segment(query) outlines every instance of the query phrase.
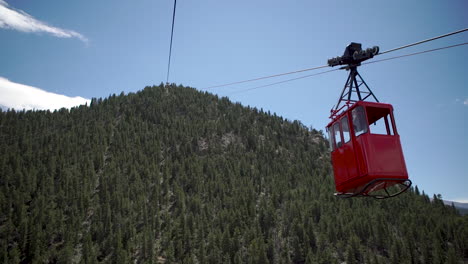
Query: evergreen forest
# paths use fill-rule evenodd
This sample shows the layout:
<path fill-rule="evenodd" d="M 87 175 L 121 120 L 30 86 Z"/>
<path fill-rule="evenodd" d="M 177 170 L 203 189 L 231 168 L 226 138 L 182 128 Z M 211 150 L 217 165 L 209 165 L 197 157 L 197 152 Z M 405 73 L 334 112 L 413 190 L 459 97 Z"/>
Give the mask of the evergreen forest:
<path fill-rule="evenodd" d="M 0 111 L 0 263 L 301 263 L 409 263 L 468 263 L 468 216 L 461 216 L 453 206 L 445 206 L 440 196 L 430 197 L 416 187 L 396 198 L 381 200 L 366 198 L 341 199 L 334 196 L 334 183 L 327 140 L 322 131 L 306 127 L 298 121 L 291 121 L 264 110 L 245 106 L 189 87 L 160 85 L 146 88 L 136 93 L 113 95 L 103 99 L 92 99 L 90 105 L 52 111 Z"/>

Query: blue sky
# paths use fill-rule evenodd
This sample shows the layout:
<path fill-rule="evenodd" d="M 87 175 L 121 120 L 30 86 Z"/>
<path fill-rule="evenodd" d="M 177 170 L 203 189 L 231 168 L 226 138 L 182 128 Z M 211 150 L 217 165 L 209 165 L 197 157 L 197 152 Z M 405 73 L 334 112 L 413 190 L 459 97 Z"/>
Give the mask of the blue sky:
<path fill-rule="evenodd" d="M 178 0 L 170 78 L 170 82 L 201 89 L 214 85 L 324 65 L 329 58 L 341 55 L 349 42 L 361 42 L 365 48 L 377 45 L 386 50 L 468 27 L 468 2 L 464 0 L 444 1 L 278 1 L 274 0 L 244 1 L 188 1 Z M 23 107 L 52 108 L 61 103 L 67 107 L 94 97 L 105 97 L 113 93 L 138 91 L 146 86 L 165 82 L 166 76 L 173 1 L 132 1 L 103 0 L 97 1 L 31 1 L 0 1 L 0 93 L 6 104 L 14 102 Z M 468 201 L 468 45 L 457 48 L 362 66 L 359 71 L 379 99 L 393 105 L 409 173 L 413 183 L 430 195 L 438 192 L 447 200 Z M 300 76 L 300 74 L 241 85 L 208 90 L 241 103 L 274 112 L 291 120 L 299 119 L 305 125 L 324 130 L 328 120 L 329 111 L 336 102 L 346 80 L 347 71 L 336 71 L 330 73 L 245 92 L 236 92 L 257 86 Z M 377 57 L 381 59 L 468 41 L 468 33 L 464 33 Z M 23 16 L 11 18 L 11 10 Z M 58 98 L 50 93 L 67 96 Z M 19 90 L 23 91 L 21 96 L 14 94 Z M 48 98 L 36 102 L 34 98 Z"/>

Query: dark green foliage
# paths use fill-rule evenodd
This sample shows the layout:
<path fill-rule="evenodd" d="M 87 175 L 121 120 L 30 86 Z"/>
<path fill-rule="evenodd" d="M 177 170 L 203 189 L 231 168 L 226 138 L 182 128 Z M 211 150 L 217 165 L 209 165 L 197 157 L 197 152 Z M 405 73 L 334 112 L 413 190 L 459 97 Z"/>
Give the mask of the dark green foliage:
<path fill-rule="evenodd" d="M 69 110 L 14 112 L 0 112 L 0 263 L 101 263 L 273 263 L 411 263 L 456 263 L 468 256 L 468 218 L 460 216 L 452 207 L 444 206 L 439 196 L 434 196 L 433 202 L 416 188 L 396 198 L 382 201 L 365 199 L 344 200 L 333 197 L 334 188 L 327 145 L 322 133 L 255 108 L 244 107 L 221 98 L 189 88 L 171 86 L 167 91 L 161 86 L 146 88 L 139 93 L 92 100 L 90 107 L 83 106 Z"/>

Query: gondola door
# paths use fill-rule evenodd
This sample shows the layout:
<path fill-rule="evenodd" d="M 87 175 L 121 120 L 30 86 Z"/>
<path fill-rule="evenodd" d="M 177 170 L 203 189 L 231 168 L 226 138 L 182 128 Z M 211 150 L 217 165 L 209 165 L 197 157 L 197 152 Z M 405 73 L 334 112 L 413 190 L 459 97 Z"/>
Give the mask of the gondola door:
<path fill-rule="evenodd" d="M 340 120 L 343 137 L 342 157 L 343 157 L 345 165 L 346 165 L 348 174 L 348 179 L 352 179 L 356 177 L 358 177 L 359 171 L 357 165 L 353 143 L 351 139 L 351 133 L 347 115 L 346 115 Z"/>
<path fill-rule="evenodd" d="M 356 159 L 354 153 L 354 149 L 353 142 L 351 139 L 351 133 L 347 114 L 340 119 L 337 119 L 331 127 L 331 133 L 330 137 L 332 141 L 332 154 L 331 152 L 334 171 L 336 186 L 337 191 L 341 192 L 346 191 L 341 188 L 348 181 L 358 176 L 359 172 L 357 165 Z"/>

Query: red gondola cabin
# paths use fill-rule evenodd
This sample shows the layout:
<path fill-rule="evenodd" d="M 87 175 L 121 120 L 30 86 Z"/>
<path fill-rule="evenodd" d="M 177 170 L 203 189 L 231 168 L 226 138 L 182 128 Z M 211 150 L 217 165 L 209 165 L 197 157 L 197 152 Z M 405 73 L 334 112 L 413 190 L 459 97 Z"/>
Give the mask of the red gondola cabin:
<path fill-rule="evenodd" d="M 332 121 L 327 126 L 330 140 L 332 164 L 334 172 L 335 184 L 338 194 L 367 195 L 378 190 L 384 190 L 393 185 L 408 181 L 408 176 L 399 136 L 397 131 L 393 114 L 393 108 L 390 104 L 362 101 L 358 101 L 344 111 L 332 117 Z"/>

